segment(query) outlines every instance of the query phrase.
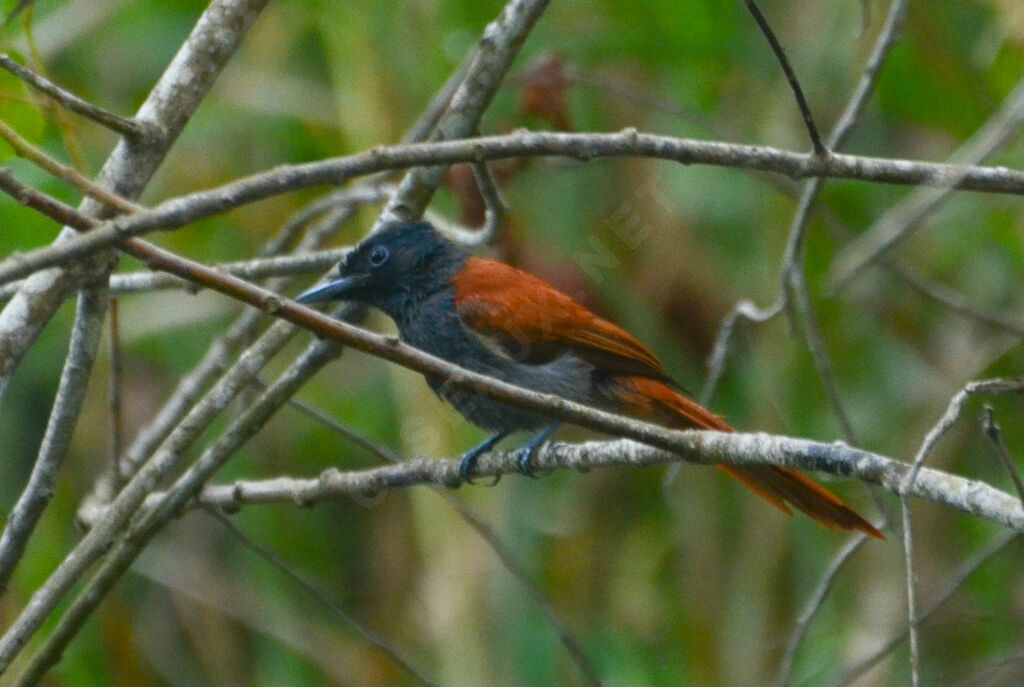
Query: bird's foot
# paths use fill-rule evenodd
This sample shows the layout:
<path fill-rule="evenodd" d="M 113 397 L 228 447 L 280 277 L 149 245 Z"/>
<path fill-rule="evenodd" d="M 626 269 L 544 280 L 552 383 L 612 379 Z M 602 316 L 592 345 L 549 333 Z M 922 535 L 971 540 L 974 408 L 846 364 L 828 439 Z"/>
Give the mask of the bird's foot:
<path fill-rule="evenodd" d="M 530 477 L 535 477 L 532 462 L 534 456 L 541 445 L 546 440 L 561 426 L 562 422 L 555 422 L 545 427 L 519 449 L 515 453 L 516 463 L 520 472 L 524 475 Z"/>
<path fill-rule="evenodd" d="M 461 458 L 458 467 L 458 474 L 464 483 L 473 484 L 472 473 L 479 457 L 490 450 L 508 434 L 505 431 L 494 435 L 472 449 L 466 452 Z M 491 486 L 497 483 L 500 478 L 499 474 L 495 479 Z"/>

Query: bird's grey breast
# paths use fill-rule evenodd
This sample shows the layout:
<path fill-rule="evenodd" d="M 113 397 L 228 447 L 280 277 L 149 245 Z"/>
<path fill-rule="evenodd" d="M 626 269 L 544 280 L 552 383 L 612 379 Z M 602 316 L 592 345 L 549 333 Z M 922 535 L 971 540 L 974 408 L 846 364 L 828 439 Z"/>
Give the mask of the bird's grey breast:
<path fill-rule="evenodd" d="M 407 309 L 396 321 L 402 339 L 414 346 L 467 369 L 535 391 L 556 395 L 583 403 L 592 403 L 591 395 L 593 366 L 569 351 L 542 364 L 532 364 L 515 359 L 490 343 L 485 335 L 471 329 L 458 317 L 452 291 L 442 291 Z M 457 388 L 450 381 L 429 374 L 426 379 L 431 388 L 474 424 L 493 431 L 536 430 L 549 423 L 550 419 L 497 402 L 489 400 L 473 392 Z"/>

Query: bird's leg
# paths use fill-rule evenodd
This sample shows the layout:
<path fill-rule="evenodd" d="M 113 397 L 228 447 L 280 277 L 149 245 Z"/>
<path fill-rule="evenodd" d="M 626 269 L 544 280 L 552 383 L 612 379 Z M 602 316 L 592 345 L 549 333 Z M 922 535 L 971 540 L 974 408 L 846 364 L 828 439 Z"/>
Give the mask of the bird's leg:
<path fill-rule="evenodd" d="M 521 473 L 528 476 L 534 476 L 531 461 L 539 446 L 559 428 L 564 423 L 560 422 L 553 422 L 545 427 L 540 431 L 518 450 L 515 455 L 517 464 Z"/>
<path fill-rule="evenodd" d="M 458 472 L 460 477 L 464 482 L 472 484 L 471 474 L 480 455 L 489 451 L 499 442 L 507 436 L 508 432 L 499 432 L 481 443 L 477 446 L 463 454 L 458 466 Z"/>

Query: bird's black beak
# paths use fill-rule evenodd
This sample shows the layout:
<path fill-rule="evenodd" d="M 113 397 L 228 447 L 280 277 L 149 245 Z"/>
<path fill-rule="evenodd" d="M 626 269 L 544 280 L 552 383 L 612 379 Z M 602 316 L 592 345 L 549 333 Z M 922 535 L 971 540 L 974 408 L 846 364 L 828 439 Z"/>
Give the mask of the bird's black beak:
<path fill-rule="evenodd" d="M 368 277 L 361 275 L 344 277 L 313 288 L 304 292 L 295 298 L 296 303 L 311 304 L 343 299 L 348 294 L 362 286 L 366 283 Z"/>

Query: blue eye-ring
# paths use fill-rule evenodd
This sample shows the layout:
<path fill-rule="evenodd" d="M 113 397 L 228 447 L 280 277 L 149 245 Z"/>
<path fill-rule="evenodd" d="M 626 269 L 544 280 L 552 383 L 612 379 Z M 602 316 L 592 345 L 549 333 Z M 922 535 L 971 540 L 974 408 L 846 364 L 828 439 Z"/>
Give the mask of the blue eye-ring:
<path fill-rule="evenodd" d="M 369 262 L 371 266 L 378 267 L 384 264 L 388 259 L 390 254 L 388 249 L 384 246 L 376 246 L 371 253 L 369 257 Z"/>

